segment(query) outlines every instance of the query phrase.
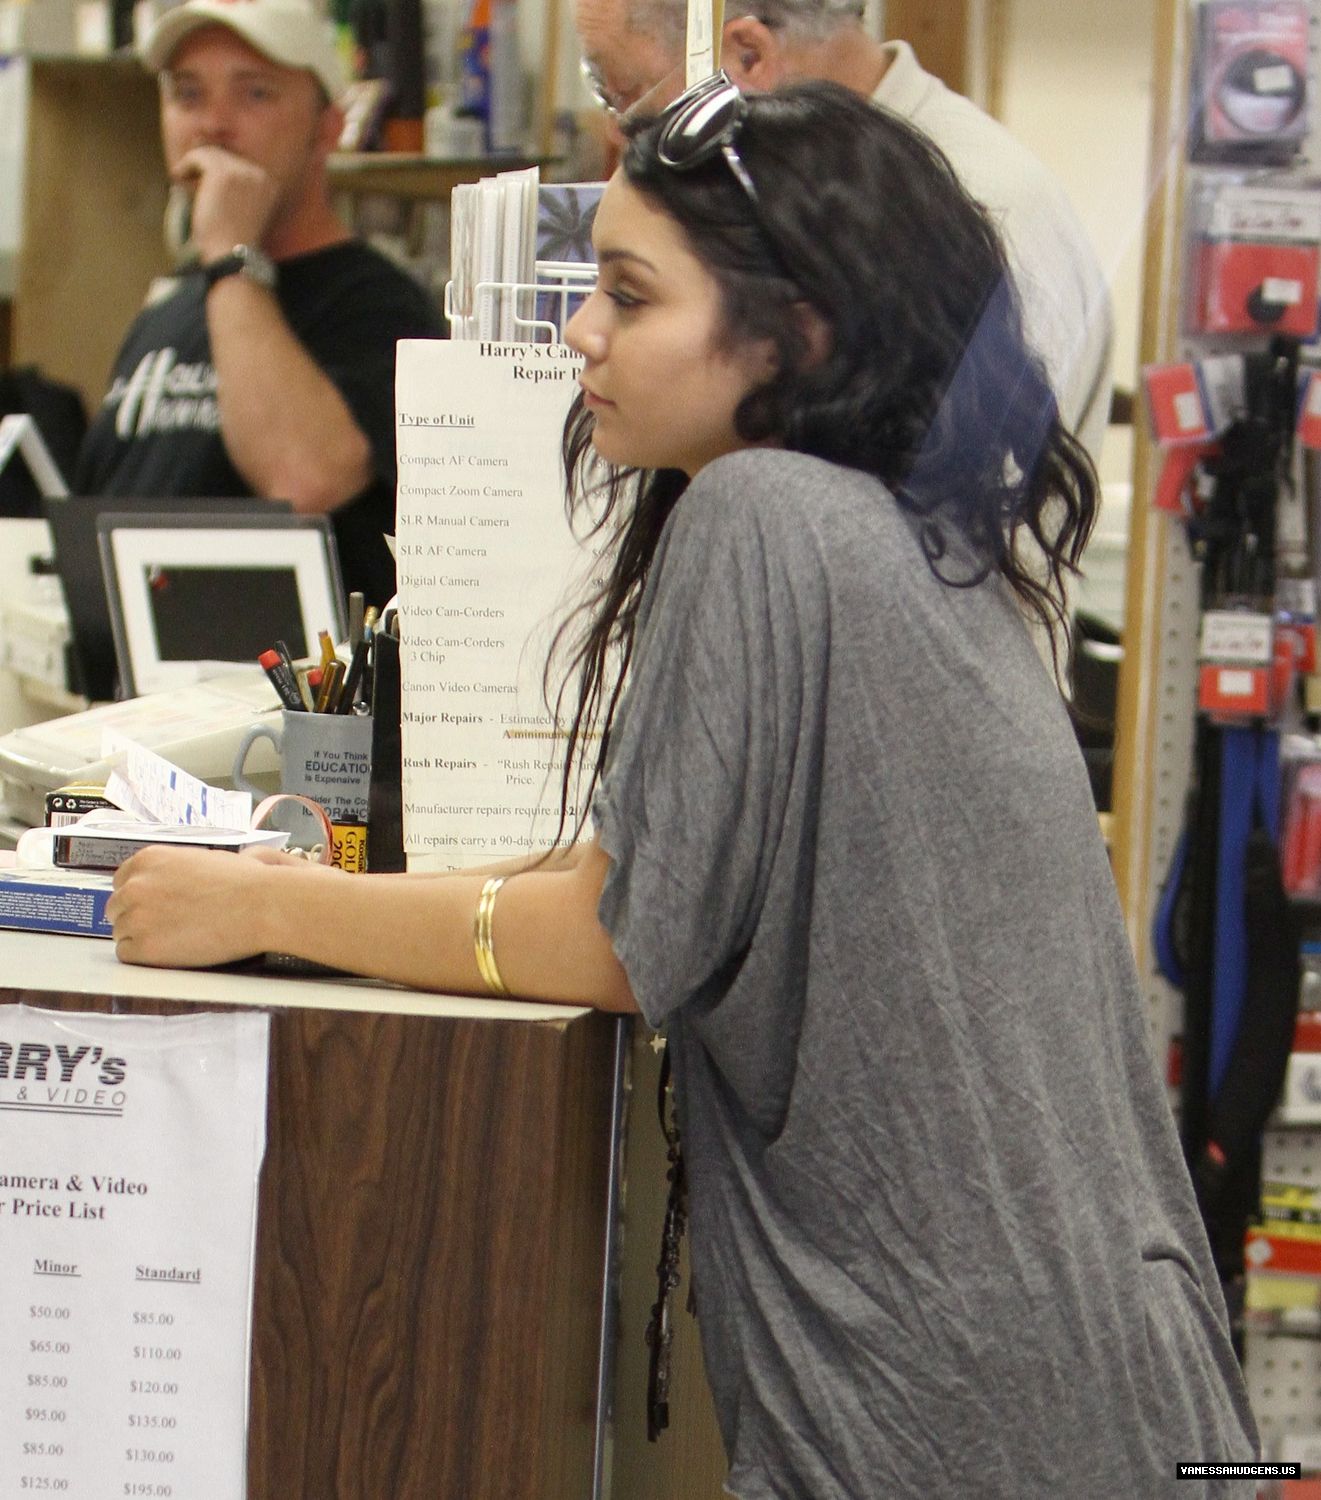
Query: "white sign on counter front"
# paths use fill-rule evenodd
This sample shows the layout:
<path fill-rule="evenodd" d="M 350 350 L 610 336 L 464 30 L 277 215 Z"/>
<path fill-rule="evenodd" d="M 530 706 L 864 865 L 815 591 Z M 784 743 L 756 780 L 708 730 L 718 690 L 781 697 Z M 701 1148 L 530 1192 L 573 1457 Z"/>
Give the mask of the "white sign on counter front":
<path fill-rule="evenodd" d="M 543 697 L 543 669 L 556 627 L 591 573 L 592 547 L 574 537 L 566 518 L 560 453 L 563 430 L 582 361 L 563 345 L 405 340 L 398 347 L 396 389 L 398 480 L 396 534 L 401 628 L 404 829 L 410 868 L 454 868 L 544 847 L 557 832 L 563 740 Z"/>
<path fill-rule="evenodd" d="M 0 1488 L 5 1495 L 174 1500 L 242 1500 L 246 1488 L 247 1404 L 257 1184 L 265 1143 L 269 1019 L 259 1012 L 169 1017 L 85 1014 L 0 1006 L 0 1364 Z"/>

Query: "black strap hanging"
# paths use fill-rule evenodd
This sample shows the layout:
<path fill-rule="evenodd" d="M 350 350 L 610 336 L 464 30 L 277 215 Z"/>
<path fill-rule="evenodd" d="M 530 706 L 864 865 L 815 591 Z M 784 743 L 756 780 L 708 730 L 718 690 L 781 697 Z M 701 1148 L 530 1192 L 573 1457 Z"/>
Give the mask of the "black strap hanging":
<path fill-rule="evenodd" d="M 669 1045 L 664 1046 L 659 1075 L 657 1106 L 661 1128 L 667 1144 L 668 1186 L 658 1265 L 658 1297 L 652 1308 L 646 1334 L 649 1351 L 647 1406 L 647 1434 L 649 1441 L 656 1441 L 669 1422 L 669 1395 L 673 1333 L 671 1308 L 673 1294 L 680 1284 L 680 1249 L 687 1219 L 686 1178 L 677 1122 L 675 1116 Z"/>

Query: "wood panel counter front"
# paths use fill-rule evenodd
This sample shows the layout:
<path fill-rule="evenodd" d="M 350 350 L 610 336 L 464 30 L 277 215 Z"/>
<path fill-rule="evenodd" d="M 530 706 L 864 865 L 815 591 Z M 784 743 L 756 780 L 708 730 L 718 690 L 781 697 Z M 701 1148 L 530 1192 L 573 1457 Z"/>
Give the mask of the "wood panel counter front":
<path fill-rule="evenodd" d="M 368 984 L 132 968 L 118 964 L 107 941 L 0 931 L 0 1002 L 54 1009 L 162 1014 L 258 1005 L 272 1014 L 268 1143 L 259 1191 L 247 1495 L 253 1500 L 588 1500 L 592 1493 L 616 1020 L 564 1007 L 453 999 Z"/>

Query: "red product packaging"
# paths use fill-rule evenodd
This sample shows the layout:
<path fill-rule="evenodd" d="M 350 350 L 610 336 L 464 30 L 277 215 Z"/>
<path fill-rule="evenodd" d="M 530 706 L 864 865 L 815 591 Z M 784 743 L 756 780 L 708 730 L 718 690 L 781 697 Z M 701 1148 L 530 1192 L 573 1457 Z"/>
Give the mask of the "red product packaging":
<path fill-rule="evenodd" d="M 1298 436 L 1303 445 L 1310 449 L 1321 450 L 1321 371 L 1307 371 L 1303 379 L 1298 422 Z"/>
<path fill-rule="evenodd" d="M 1205 333 L 1284 333 L 1307 339 L 1315 334 L 1318 320 L 1318 277 L 1321 270 L 1321 194 L 1307 190 L 1230 185 L 1222 188 L 1209 203 L 1193 266 L 1193 331 Z"/>
<path fill-rule="evenodd" d="M 1205 0 L 1200 9 L 1198 137 L 1194 154 L 1205 160 L 1286 159 L 1300 148 L 1307 130 L 1309 13 L 1307 0 Z"/>
<path fill-rule="evenodd" d="M 1162 445 L 1207 442 L 1213 435 L 1210 412 L 1194 364 L 1184 363 L 1175 365 L 1149 366 L 1142 371 L 1153 434 Z"/>

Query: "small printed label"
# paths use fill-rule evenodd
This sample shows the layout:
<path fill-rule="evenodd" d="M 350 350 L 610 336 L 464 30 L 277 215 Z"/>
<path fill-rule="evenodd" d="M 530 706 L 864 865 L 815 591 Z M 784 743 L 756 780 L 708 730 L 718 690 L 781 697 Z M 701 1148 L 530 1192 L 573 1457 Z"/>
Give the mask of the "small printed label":
<path fill-rule="evenodd" d="M 1276 1117 L 1280 1123 L 1295 1124 L 1321 1124 L 1321 1063 L 1316 1054 L 1294 1053 L 1289 1058 L 1286 1070 L 1285 1081 Z"/>
<path fill-rule="evenodd" d="M 366 825 L 332 824 L 332 866 L 353 873 L 363 873 L 366 867 L 367 830 Z"/>
<path fill-rule="evenodd" d="M 1265 279 L 1262 285 L 1262 297 L 1264 301 L 1283 306 L 1294 306 L 1301 302 L 1303 294 L 1302 283 L 1296 280 L 1274 277 Z"/>
<path fill-rule="evenodd" d="M 1313 245 L 1321 236 L 1321 194 L 1303 189 L 1262 189 L 1245 187 L 1225 189 L 1211 203 L 1207 230 L 1213 239 L 1232 239 L 1265 240 L 1279 243 Z"/>
<path fill-rule="evenodd" d="M 1295 79 L 1294 70 L 1285 63 L 1257 68 L 1253 75 L 1254 91 L 1259 94 L 1277 94 L 1290 93 L 1294 90 Z"/>
<path fill-rule="evenodd" d="M 1221 699 L 1232 699 L 1236 698 L 1247 699 L 1254 696 L 1256 685 L 1255 675 L 1252 671 L 1237 669 L 1224 669 L 1217 674 L 1217 688 Z"/>
<path fill-rule="evenodd" d="M 1174 398 L 1174 409 L 1176 422 L 1181 432 L 1200 431 L 1204 425 L 1202 405 L 1197 393 L 1190 391 L 1177 394 Z"/>
<path fill-rule="evenodd" d="M 1271 663 L 1273 652 L 1273 622 L 1270 616 L 1243 611 L 1207 611 L 1202 618 L 1200 657 L 1202 661 L 1240 665 L 1262 665 Z"/>

